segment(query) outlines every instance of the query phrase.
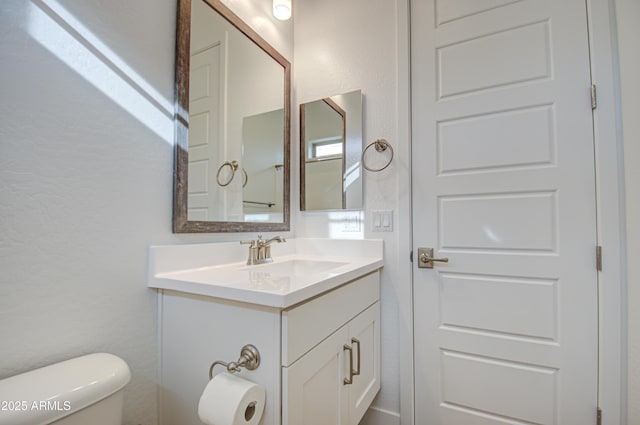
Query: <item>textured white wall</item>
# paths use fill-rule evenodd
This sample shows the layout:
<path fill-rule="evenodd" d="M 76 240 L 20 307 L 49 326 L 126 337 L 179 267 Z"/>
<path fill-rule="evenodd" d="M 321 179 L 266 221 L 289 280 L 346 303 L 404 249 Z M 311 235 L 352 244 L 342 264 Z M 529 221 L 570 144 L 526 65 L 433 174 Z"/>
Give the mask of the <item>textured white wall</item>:
<path fill-rule="evenodd" d="M 640 122 L 638 118 L 640 111 L 640 82 L 637 77 L 640 73 L 640 55 L 637 44 L 640 39 L 640 28 L 637 24 L 640 20 L 640 3 L 636 0 L 615 0 L 616 7 L 620 66 L 622 119 L 622 131 L 624 150 L 627 246 L 628 267 L 627 272 L 628 346 L 628 425 L 640 425 L 640 265 L 636 259 L 640 257 L 640 192 L 637 187 L 640 180 Z"/>
<path fill-rule="evenodd" d="M 205 241 L 238 240 L 248 235 L 235 234 L 205 235 L 172 235 L 171 226 L 173 154 L 173 92 L 175 1 L 141 1 L 3 0 L 0 14 L 0 178 L 0 378 L 90 352 L 105 351 L 121 356 L 131 367 L 133 378 L 125 392 L 125 424 L 156 425 L 156 400 L 157 340 L 156 293 L 146 288 L 148 245 Z M 291 22 L 279 23 L 270 19 L 270 0 L 253 1 L 246 7 L 230 5 L 290 59 L 293 50 Z"/>
<path fill-rule="evenodd" d="M 320 212 L 303 212 L 298 215 L 296 226 L 297 237 L 362 237 L 384 239 L 385 266 L 382 275 L 382 389 L 374 404 L 377 409 L 390 412 L 395 421 L 400 410 L 399 313 L 398 288 L 410 285 L 405 272 L 410 266 L 408 260 L 408 246 L 401 246 L 400 224 L 397 219 L 404 216 L 399 211 L 410 187 L 399 184 L 403 175 L 408 175 L 407 165 L 401 161 L 408 148 L 408 140 L 398 138 L 401 132 L 396 114 L 398 97 L 396 2 L 385 0 L 321 0 L 295 2 L 294 15 L 295 62 L 294 67 L 295 102 L 299 104 L 362 88 L 363 97 L 364 143 L 380 138 L 386 138 L 395 148 L 396 157 L 389 168 L 379 173 L 366 173 L 364 183 L 364 217 L 363 232 L 357 233 L 345 232 L 342 221 L 347 214 Z M 396 220 L 393 233 L 371 233 L 371 210 L 392 209 Z M 298 158 L 299 146 L 295 146 L 294 158 Z M 299 141 L 298 133 L 294 133 L 294 140 Z"/>

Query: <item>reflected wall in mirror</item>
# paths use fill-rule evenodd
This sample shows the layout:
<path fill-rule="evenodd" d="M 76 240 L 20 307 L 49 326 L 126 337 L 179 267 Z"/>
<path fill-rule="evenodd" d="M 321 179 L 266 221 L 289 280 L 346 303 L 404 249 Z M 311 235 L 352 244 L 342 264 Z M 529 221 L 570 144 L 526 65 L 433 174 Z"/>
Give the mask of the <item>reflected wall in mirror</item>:
<path fill-rule="evenodd" d="M 360 160 L 362 149 L 362 92 L 358 90 L 306 103 L 300 105 L 301 135 L 301 197 L 301 210 L 305 211 L 325 210 L 362 209 L 362 173 Z"/>
<path fill-rule="evenodd" d="M 224 232 L 289 230 L 290 63 L 219 0 L 179 0 L 176 60 L 176 159 L 174 205 L 174 232 Z"/>

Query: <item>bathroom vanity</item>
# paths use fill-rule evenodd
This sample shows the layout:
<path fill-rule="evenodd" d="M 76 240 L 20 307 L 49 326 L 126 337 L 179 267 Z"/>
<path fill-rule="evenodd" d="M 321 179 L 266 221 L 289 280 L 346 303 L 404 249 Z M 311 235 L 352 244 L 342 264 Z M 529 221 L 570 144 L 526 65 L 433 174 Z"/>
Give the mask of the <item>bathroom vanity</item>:
<path fill-rule="evenodd" d="M 233 243 L 151 247 L 149 286 L 159 289 L 160 376 L 160 423 L 166 425 L 199 425 L 198 401 L 209 379 L 209 369 L 214 360 L 237 361 L 241 347 L 250 343 L 259 349 L 261 359 L 259 367 L 252 371 L 244 369 L 238 374 L 266 388 L 267 398 L 261 425 L 339 424 L 357 425 L 380 388 L 380 271 L 382 265 L 382 240 L 360 240 L 295 239 L 272 247 L 274 262 L 267 264 L 246 266 L 247 248 Z M 225 367 L 215 367 L 213 374 L 225 372 Z"/>

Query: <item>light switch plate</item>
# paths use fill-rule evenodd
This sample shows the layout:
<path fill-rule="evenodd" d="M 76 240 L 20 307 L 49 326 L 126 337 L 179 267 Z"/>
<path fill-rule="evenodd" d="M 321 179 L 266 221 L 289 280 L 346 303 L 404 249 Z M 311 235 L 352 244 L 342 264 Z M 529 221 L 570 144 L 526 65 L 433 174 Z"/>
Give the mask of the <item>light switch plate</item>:
<path fill-rule="evenodd" d="M 372 232 L 393 232 L 393 210 L 374 210 L 372 213 Z"/>

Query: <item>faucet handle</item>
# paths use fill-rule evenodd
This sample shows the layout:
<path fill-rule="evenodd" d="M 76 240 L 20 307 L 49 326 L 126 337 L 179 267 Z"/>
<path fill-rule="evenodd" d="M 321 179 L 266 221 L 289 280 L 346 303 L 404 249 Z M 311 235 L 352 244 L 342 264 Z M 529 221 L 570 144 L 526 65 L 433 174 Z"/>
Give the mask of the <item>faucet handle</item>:
<path fill-rule="evenodd" d="M 264 240 L 262 238 L 262 234 L 259 234 L 257 240 L 240 241 L 240 244 L 243 245 L 252 245 L 249 247 L 256 247 L 260 246 L 264 244 Z"/>

